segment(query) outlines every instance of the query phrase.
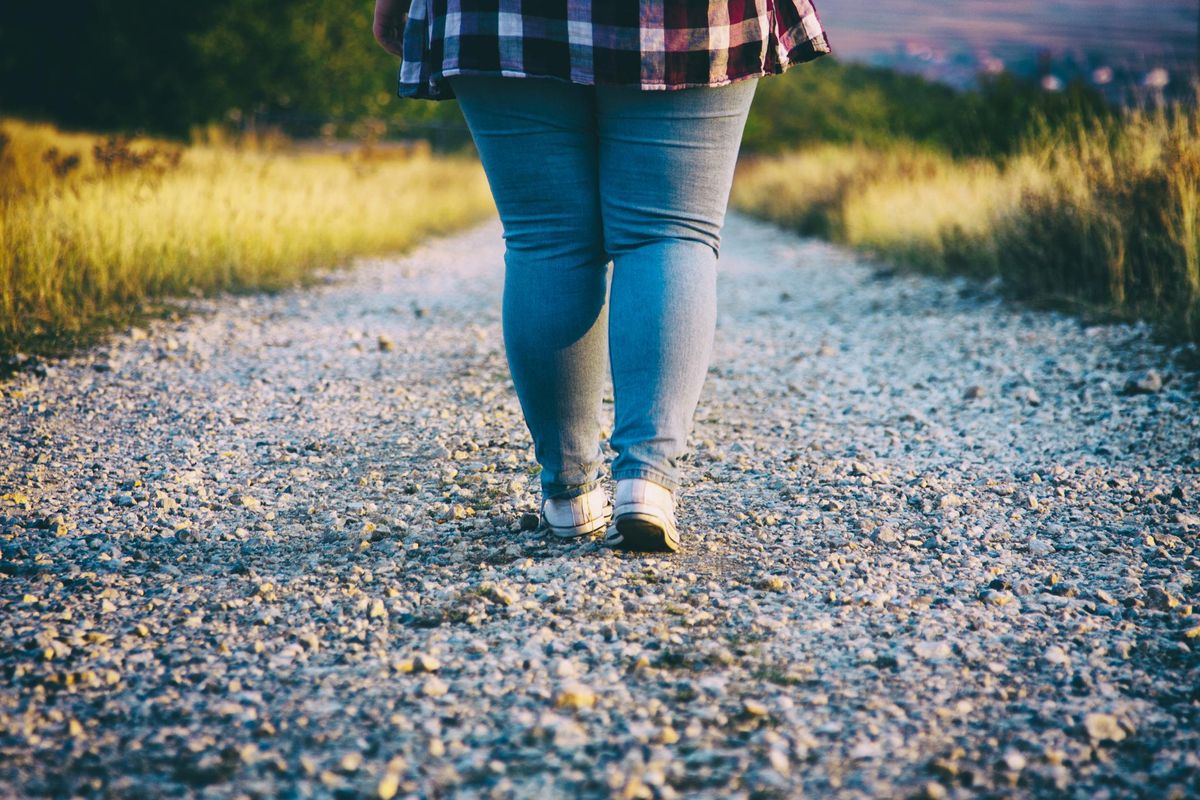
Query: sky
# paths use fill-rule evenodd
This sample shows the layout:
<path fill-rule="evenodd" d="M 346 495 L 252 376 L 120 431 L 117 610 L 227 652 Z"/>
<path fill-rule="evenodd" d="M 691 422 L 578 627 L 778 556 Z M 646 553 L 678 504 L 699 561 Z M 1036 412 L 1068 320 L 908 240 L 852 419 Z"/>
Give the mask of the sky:
<path fill-rule="evenodd" d="M 1024 48 L 1066 51 L 1089 48 L 1110 50 L 1117 61 L 1151 63 L 1165 58 L 1173 62 L 1196 61 L 1199 0 L 814 0 L 836 51 L 848 58 L 860 58 L 915 42 L 946 50 L 983 49 L 1004 57 Z"/>

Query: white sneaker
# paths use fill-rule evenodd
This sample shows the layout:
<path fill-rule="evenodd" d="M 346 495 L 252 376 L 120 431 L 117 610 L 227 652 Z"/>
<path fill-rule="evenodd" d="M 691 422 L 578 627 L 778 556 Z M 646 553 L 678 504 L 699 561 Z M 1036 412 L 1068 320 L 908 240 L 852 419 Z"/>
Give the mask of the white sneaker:
<path fill-rule="evenodd" d="M 671 490 L 650 480 L 641 478 L 621 479 L 617 483 L 613 520 L 606 533 L 605 541 L 608 546 L 629 550 L 642 551 L 678 551 L 680 543 L 674 512 L 675 508 L 674 496 Z"/>
<path fill-rule="evenodd" d="M 559 538 L 572 538 L 597 532 L 608 524 L 612 511 L 612 507 L 607 494 L 602 486 L 598 486 L 589 492 L 569 498 L 553 498 L 543 501 L 541 509 L 542 522 Z"/>

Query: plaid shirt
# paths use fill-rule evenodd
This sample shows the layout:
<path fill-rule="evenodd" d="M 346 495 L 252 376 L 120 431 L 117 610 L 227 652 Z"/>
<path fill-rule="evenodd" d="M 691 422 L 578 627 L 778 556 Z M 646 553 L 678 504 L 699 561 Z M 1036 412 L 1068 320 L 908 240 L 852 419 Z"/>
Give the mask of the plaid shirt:
<path fill-rule="evenodd" d="M 697 86 L 719 86 L 744 78 L 781 73 L 791 66 L 831 52 L 812 0 L 572 0 L 413 0 L 405 27 L 398 95 L 405 97 L 438 100 L 453 98 L 446 76 L 469 74 L 557 78 L 574 83 L 631 85 L 646 90 L 666 90 Z"/>

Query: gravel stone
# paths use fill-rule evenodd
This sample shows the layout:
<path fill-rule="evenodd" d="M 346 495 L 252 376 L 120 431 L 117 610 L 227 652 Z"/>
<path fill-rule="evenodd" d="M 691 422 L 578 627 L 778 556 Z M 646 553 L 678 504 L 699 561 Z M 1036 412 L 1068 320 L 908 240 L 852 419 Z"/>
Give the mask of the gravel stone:
<path fill-rule="evenodd" d="M 677 501 L 684 549 L 673 556 L 611 553 L 595 537 L 563 542 L 539 529 L 537 467 L 508 373 L 501 333 L 502 242 L 498 222 L 424 245 L 402 258 L 365 260 L 311 289 L 189 302 L 189 316 L 160 320 L 73 357 L 19 371 L 0 388 L 0 796 L 407 797 L 1200 797 L 1200 626 L 1196 625 L 1200 475 L 1200 418 L 1193 350 L 1163 346 L 1142 325 L 1084 325 L 1073 317 L 1016 307 L 984 285 L 879 271 L 854 255 L 731 214 L 722 242 L 717 337 Z M 611 390 L 601 423 L 611 431 Z"/>
<path fill-rule="evenodd" d="M 1091 739 L 1097 741 L 1107 741 L 1118 742 L 1123 740 L 1126 734 L 1112 715 L 1101 713 L 1090 713 L 1085 718 L 1084 723 L 1088 734 Z"/>
<path fill-rule="evenodd" d="M 578 683 L 571 683 L 564 687 L 557 697 L 556 705 L 563 708 L 578 709 L 591 708 L 596 702 L 596 695 L 589 687 Z"/>

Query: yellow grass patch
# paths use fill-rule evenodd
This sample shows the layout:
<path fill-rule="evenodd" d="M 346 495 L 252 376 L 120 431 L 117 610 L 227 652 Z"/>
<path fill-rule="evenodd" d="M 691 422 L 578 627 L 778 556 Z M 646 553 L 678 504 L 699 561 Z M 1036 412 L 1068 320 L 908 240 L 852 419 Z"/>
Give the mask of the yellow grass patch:
<path fill-rule="evenodd" d="M 959 159 L 902 143 L 881 150 L 849 145 L 824 145 L 780 156 L 749 160 L 740 166 L 732 197 L 733 206 L 808 234 L 823 236 L 901 263 L 931 271 L 1001 276 L 1007 288 L 1019 296 L 1127 317 L 1159 321 L 1170 333 L 1200 339 L 1200 115 L 1180 109 L 1167 112 L 1131 112 L 1118 125 L 1100 126 L 1083 122 L 1047 133 L 1016 156 L 1000 162 L 987 159 Z"/>
<path fill-rule="evenodd" d="M 429 234 L 453 230 L 494 213 L 486 181 L 476 160 L 432 156 L 425 147 L 385 150 L 360 148 L 343 153 L 305 152 L 286 146 L 203 144 L 188 147 L 155 140 L 116 140 L 57 131 L 53 127 L 0 120 L 0 351 L 55 336 L 71 336 L 126 317 L 144 300 L 198 292 L 280 288 L 298 283 L 315 270 L 335 266 L 354 256 L 402 251 Z"/>

